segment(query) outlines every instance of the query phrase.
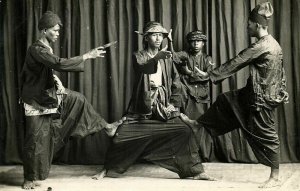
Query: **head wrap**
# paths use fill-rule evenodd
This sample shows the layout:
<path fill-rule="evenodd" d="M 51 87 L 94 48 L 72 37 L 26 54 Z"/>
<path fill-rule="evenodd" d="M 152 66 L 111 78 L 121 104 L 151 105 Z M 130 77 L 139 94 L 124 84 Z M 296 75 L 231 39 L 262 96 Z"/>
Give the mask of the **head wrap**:
<path fill-rule="evenodd" d="M 62 24 L 60 19 L 57 14 L 54 13 L 50 11 L 48 11 L 44 13 L 40 19 L 38 23 L 38 29 L 41 30 L 51 28 L 58 24 L 58 25 L 62 26 Z"/>
<path fill-rule="evenodd" d="M 144 35 L 148 35 L 150 33 L 161 33 L 166 36 L 167 34 L 168 36 L 168 32 L 160 23 L 153 21 L 148 22 L 146 25 L 145 25 L 143 29 L 143 33 L 141 33 L 137 31 L 134 31 L 137 33 L 146 36 Z"/>
<path fill-rule="evenodd" d="M 201 32 L 203 31 L 197 30 L 195 31 L 191 31 L 193 32 L 188 33 L 186 37 L 187 41 L 193 41 L 197 40 L 202 41 L 207 41 L 207 37 Z"/>
<path fill-rule="evenodd" d="M 260 4 L 255 7 L 251 12 L 249 18 L 251 21 L 262 25 L 264 26 L 268 26 L 268 21 L 273 14 L 273 8 L 270 2 L 266 2 L 261 4 Z"/>

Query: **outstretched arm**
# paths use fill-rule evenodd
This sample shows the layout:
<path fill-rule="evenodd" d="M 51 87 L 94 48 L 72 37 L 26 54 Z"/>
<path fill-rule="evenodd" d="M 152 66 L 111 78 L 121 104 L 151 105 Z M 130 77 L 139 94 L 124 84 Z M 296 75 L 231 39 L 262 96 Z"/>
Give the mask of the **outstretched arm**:
<path fill-rule="evenodd" d="M 265 54 L 267 50 L 258 42 L 251 45 L 247 48 L 243 50 L 236 56 L 220 66 L 214 69 L 215 70 L 208 71 L 209 76 L 213 83 L 217 83 L 231 76 L 238 71 L 247 66 L 255 59 L 262 55 L 263 54 Z"/>
<path fill-rule="evenodd" d="M 48 67 L 57 71 L 83 71 L 83 62 L 88 59 L 93 59 L 99 57 L 103 57 L 106 52 L 103 48 L 104 47 L 99 47 L 91 50 L 81 56 L 78 56 L 70 58 L 61 58 L 53 54 L 47 49 L 43 47 L 37 46 L 30 49 L 30 53 L 34 59 L 36 59 L 38 62 L 42 63 Z"/>
<path fill-rule="evenodd" d="M 134 68 L 140 72 L 144 73 L 145 74 L 151 74 L 156 73 L 157 69 L 157 65 L 159 60 L 162 59 L 167 59 L 171 57 L 172 56 L 170 51 L 162 50 L 161 50 L 152 58 L 151 58 L 145 54 L 140 52 L 135 53 L 133 57 L 134 64 Z"/>
<path fill-rule="evenodd" d="M 216 68 L 206 72 L 202 71 L 198 71 L 201 76 L 204 77 L 209 77 L 212 81 L 213 83 L 217 83 L 231 76 L 238 71 L 247 66 L 255 59 L 262 55 L 263 54 L 265 54 L 266 50 L 258 43 L 254 43 L 249 47 L 240 52 L 238 55 L 223 64 Z"/>

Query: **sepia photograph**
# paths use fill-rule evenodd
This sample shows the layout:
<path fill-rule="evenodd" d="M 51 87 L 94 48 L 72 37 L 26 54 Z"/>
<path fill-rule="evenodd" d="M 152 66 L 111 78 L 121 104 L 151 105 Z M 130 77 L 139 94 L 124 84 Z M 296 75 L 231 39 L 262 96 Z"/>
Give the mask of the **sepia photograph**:
<path fill-rule="evenodd" d="M 300 0 L 0 0 L 0 191 L 36 190 L 41 191 L 194 191 L 200 190 L 223 191 L 300 191 Z"/>

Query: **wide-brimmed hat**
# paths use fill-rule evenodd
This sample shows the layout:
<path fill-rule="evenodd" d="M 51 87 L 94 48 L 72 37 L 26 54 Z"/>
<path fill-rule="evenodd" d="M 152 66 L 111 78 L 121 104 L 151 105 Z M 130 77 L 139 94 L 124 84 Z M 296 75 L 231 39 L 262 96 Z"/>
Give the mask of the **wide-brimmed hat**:
<path fill-rule="evenodd" d="M 271 17 L 273 14 L 273 8 L 270 2 L 264 2 L 266 3 L 258 4 L 251 12 L 249 18 L 252 22 L 255 22 L 260 24 L 264 26 L 268 26 L 268 22 Z"/>
<path fill-rule="evenodd" d="M 143 29 L 143 33 L 142 33 L 138 31 L 134 31 L 137 33 L 146 36 L 144 35 L 148 35 L 150 33 L 161 33 L 165 35 L 168 35 L 168 31 L 159 23 L 154 21 L 151 21 L 147 23 Z"/>
<path fill-rule="evenodd" d="M 204 35 L 202 31 L 198 30 L 190 32 L 189 32 L 186 37 L 187 41 L 193 41 L 197 40 L 202 41 L 207 41 L 207 37 Z"/>

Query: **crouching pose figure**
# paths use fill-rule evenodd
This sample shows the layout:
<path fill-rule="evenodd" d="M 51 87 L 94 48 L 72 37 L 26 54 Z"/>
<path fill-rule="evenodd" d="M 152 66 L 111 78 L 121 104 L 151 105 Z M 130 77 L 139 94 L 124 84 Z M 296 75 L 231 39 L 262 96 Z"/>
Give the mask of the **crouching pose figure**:
<path fill-rule="evenodd" d="M 96 179 L 105 177 L 108 170 L 113 170 L 119 173 L 124 173 L 132 164 L 138 160 L 143 160 L 148 161 L 170 170 L 178 174 L 180 178 L 184 178 L 191 177 L 198 180 L 216 180 L 205 173 L 198 154 L 198 150 L 193 131 L 185 124 L 181 120 L 179 110 L 182 101 L 181 94 L 181 89 L 182 85 L 176 68 L 171 59 L 171 52 L 161 48 L 162 40 L 166 37 L 168 33 L 159 22 L 150 22 L 144 27 L 143 36 L 144 50 L 135 53 L 133 59 L 134 61 L 133 66 L 135 70 L 135 84 L 127 115 L 127 119 L 124 123 L 118 130 L 113 140 L 113 144 L 108 151 L 103 171 L 92 178 Z"/>

